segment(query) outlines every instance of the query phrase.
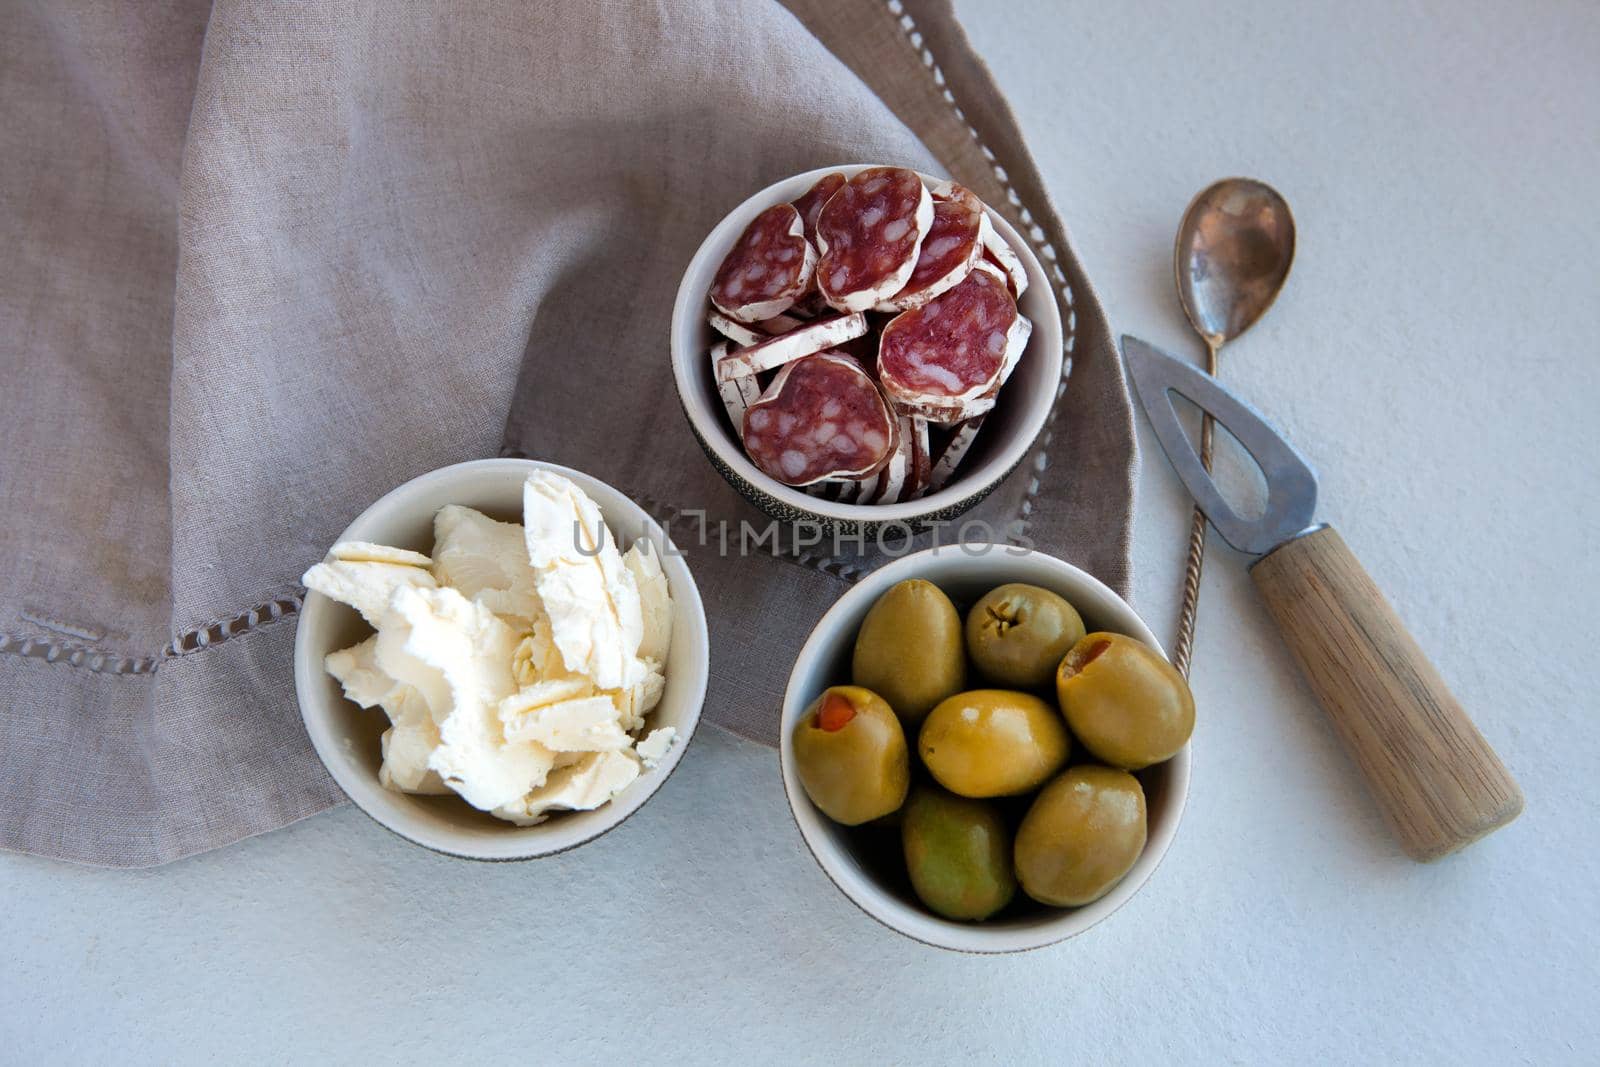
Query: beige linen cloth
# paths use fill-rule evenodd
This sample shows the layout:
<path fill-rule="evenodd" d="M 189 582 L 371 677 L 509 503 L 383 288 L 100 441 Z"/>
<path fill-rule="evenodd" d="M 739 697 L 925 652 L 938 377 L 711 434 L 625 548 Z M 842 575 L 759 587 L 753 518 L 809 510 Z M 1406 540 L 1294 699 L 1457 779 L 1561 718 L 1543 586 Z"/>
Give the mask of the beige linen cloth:
<path fill-rule="evenodd" d="M 981 509 L 981 516 L 1126 588 L 1133 446 L 1129 402 L 1103 318 L 1003 100 L 942 0 L 730 0 L 284 4 L 221 0 L 159 5 L 6 0 L 0 36 L 0 773 L 0 847 L 114 867 L 158 864 L 286 824 L 343 799 L 309 747 L 297 714 L 290 665 L 300 575 L 363 507 L 400 482 L 440 465 L 502 453 L 532 455 L 579 467 L 635 495 L 665 520 L 699 507 L 713 519 L 760 519 L 704 462 L 674 400 L 666 352 L 671 299 L 692 250 L 727 210 L 770 181 L 829 162 L 885 161 L 950 173 L 1017 220 L 1057 279 L 1073 371 L 1042 445 Z M 787 667 L 815 619 L 874 558 L 722 558 L 698 549 L 690 557 L 712 620 L 709 720 L 770 743 Z"/>

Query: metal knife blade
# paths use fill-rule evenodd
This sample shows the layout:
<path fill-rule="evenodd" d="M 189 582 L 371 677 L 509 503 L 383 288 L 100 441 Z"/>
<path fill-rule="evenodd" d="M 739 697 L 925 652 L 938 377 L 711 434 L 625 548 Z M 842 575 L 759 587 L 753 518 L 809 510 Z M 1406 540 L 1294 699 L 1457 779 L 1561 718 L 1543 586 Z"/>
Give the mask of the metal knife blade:
<path fill-rule="evenodd" d="M 1137 397 L 1172 467 L 1216 531 L 1234 548 L 1259 557 L 1310 527 L 1315 513 L 1317 490 L 1316 475 L 1306 460 L 1254 409 L 1227 391 L 1214 378 L 1136 338 L 1124 334 L 1121 347 Z M 1179 419 L 1171 396 L 1176 392 L 1210 414 L 1236 438 L 1262 469 L 1269 494 L 1263 514 L 1253 519 L 1242 518 L 1228 505 L 1204 466 Z"/>

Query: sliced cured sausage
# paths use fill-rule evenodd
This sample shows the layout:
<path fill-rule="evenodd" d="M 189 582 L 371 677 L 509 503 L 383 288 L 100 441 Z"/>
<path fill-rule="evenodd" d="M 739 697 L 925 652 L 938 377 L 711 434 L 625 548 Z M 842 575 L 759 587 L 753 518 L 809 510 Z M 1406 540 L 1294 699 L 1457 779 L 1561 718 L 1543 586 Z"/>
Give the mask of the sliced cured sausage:
<path fill-rule="evenodd" d="M 888 312 L 902 311 L 920 307 L 959 284 L 982 257 L 981 228 L 985 220 L 983 203 L 968 190 L 952 181 L 934 188 L 934 216 L 920 249 L 917 262 L 905 286 L 893 296 L 877 304 L 874 310 Z"/>
<path fill-rule="evenodd" d="M 860 171 L 828 199 L 818 219 L 816 233 L 820 252 L 816 282 L 828 304 L 842 311 L 864 311 L 899 292 L 909 280 L 934 213 L 932 197 L 916 173 L 903 168 L 881 167 Z"/>
<path fill-rule="evenodd" d="M 1024 321 L 1003 281 L 989 270 L 973 269 L 961 284 L 920 308 L 900 313 L 882 329 L 877 365 L 882 388 L 901 410 L 941 422 L 982 413 L 968 408 L 975 402 L 991 398 Z"/>
<path fill-rule="evenodd" d="M 937 492 L 947 485 L 970 450 L 984 421 L 984 416 L 979 416 L 960 423 L 944 446 L 937 460 L 932 465 L 926 490 L 927 494 Z"/>
<path fill-rule="evenodd" d="M 834 172 L 823 176 L 801 197 L 791 203 L 802 218 L 805 238 L 816 245 L 817 220 L 825 204 L 838 190 L 846 184 L 846 177 L 841 173 Z"/>
<path fill-rule="evenodd" d="M 761 391 L 756 379 L 752 377 L 740 377 L 727 380 L 717 380 L 718 391 L 727 411 L 733 427 L 738 430 L 742 425 L 744 415 L 750 405 L 758 399 Z M 713 365 L 727 354 L 728 342 L 720 342 L 711 349 L 710 355 Z"/>
<path fill-rule="evenodd" d="M 896 503 L 902 499 L 912 476 L 914 464 L 913 418 L 902 415 L 898 417 L 898 445 L 880 474 L 879 481 L 871 502 L 883 504 Z"/>
<path fill-rule="evenodd" d="M 789 204 L 778 204 L 762 212 L 748 226 L 718 268 L 709 293 L 712 304 L 730 318 L 742 323 L 755 323 L 786 311 L 804 294 L 813 282 L 816 253 L 804 236 L 803 224 L 798 212 Z"/>
<path fill-rule="evenodd" d="M 730 350 L 715 363 L 718 381 L 751 376 L 775 369 L 800 358 L 827 350 L 865 335 L 867 331 L 866 317 L 859 312 L 806 323 L 778 336 L 765 339 L 754 345 Z"/>
<path fill-rule="evenodd" d="M 825 353 L 790 361 L 743 417 L 742 436 L 747 454 L 759 469 L 786 485 L 802 487 L 828 479 L 860 479 L 882 468 L 898 447 L 896 422 L 877 386 L 853 359 Z"/>
<path fill-rule="evenodd" d="M 708 324 L 719 333 L 741 347 L 757 344 L 771 337 L 785 333 L 802 325 L 802 321 L 788 314 L 780 314 L 752 325 L 738 322 L 713 309 L 707 316 Z"/>
<path fill-rule="evenodd" d="M 999 268 L 1006 280 L 1014 298 L 1020 298 L 1028 287 L 1029 281 L 1026 269 L 1020 259 L 985 214 L 980 225 L 980 236 L 984 257 Z"/>
<path fill-rule="evenodd" d="M 932 460 L 930 452 L 929 427 L 928 420 L 912 415 L 908 420 L 910 424 L 911 452 L 911 466 L 906 485 L 901 495 L 902 500 L 917 499 L 926 493 L 931 472 Z"/>

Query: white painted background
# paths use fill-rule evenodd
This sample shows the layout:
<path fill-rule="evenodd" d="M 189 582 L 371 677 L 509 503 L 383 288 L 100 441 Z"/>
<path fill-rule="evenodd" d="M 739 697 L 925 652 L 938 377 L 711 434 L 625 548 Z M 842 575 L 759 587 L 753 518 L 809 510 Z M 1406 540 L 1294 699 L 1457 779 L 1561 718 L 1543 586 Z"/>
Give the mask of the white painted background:
<path fill-rule="evenodd" d="M 1223 377 L 1273 416 L 1319 467 L 1326 506 L 1524 785 L 1529 810 L 1516 825 L 1432 868 L 1402 859 L 1270 630 L 1238 560 L 1217 546 L 1206 579 L 1195 683 L 1201 707 L 1193 796 L 1177 843 L 1150 885 L 1112 920 L 1072 943 L 1017 958 L 971 959 L 926 949 L 880 929 L 835 892 L 803 850 L 783 805 L 774 753 L 706 729 L 680 771 L 639 817 L 581 851 L 530 865 L 472 866 L 413 849 L 348 808 L 166 869 L 116 873 L 0 856 L 0 1060 L 397 1059 L 586 1062 L 632 1058 L 791 1062 L 1254 1060 L 1593 1062 L 1600 1051 L 1594 984 L 1600 953 L 1600 716 L 1594 608 L 1599 598 L 1600 223 L 1600 10 L 1585 2 L 1286 5 L 1272 2 L 966 3 L 959 10 L 1012 100 L 1115 326 L 1198 355 L 1171 294 L 1170 237 L 1190 194 L 1217 176 L 1246 172 L 1274 182 L 1294 205 L 1302 244 L 1290 288 L 1266 321 L 1224 356 Z M 1170 634 L 1187 508 L 1144 430 L 1136 601 L 1159 633 Z"/>

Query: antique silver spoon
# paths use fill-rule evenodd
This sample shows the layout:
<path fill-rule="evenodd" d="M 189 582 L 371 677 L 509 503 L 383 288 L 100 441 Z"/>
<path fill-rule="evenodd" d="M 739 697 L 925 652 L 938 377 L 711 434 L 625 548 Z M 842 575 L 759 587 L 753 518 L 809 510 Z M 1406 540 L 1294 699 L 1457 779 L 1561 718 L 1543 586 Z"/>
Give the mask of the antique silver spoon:
<path fill-rule="evenodd" d="M 1206 371 L 1215 376 L 1220 348 L 1246 331 L 1270 308 L 1288 277 L 1295 253 L 1295 224 L 1287 203 L 1280 194 L 1260 180 L 1231 177 L 1217 182 L 1198 193 L 1186 211 L 1177 234 L 1174 261 L 1178 294 L 1187 317 L 1207 346 Z M 1174 665 L 1187 677 L 1190 665 L 1207 523 L 1198 507 L 1192 517 L 1178 629 L 1173 652 Z M 1211 470 L 1214 424 L 1208 413 L 1202 420 L 1200 456 L 1205 469 Z"/>

